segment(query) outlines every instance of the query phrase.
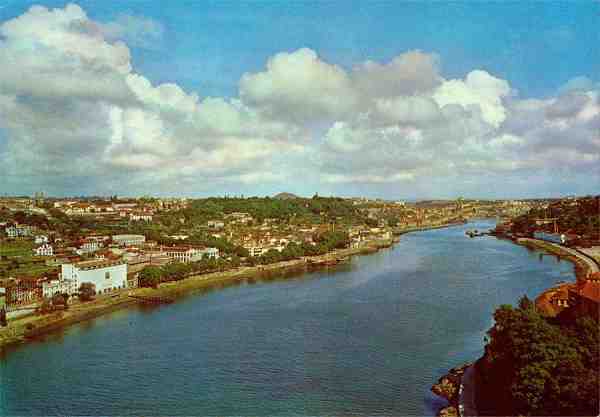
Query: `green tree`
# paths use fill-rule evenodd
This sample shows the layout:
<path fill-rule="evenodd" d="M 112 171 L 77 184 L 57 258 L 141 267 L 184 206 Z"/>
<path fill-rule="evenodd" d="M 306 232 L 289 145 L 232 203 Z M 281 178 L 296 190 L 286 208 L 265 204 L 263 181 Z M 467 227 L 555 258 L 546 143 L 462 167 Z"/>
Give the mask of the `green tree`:
<path fill-rule="evenodd" d="M 532 309 L 535 307 L 534 303 L 526 296 L 528 295 L 523 295 L 523 296 L 519 301 L 519 309 L 524 311 Z"/>
<path fill-rule="evenodd" d="M 68 294 L 65 294 L 57 293 L 53 295 L 52 300 L 52 305 L 55 307 L 61 307 L 65 309 L 69 308 L 68 307 L 68 298 L 69 298 Z"/>
<path fill-rule="evenodd" d="M 92 300 L 96 294 L 95 285 L 95 284 L 89 282 L 85 282 L 80 285 L 78 295 L 79 299 L 84 302 Z"/>
<path fill-rule="evenodd" d="M 148 266 L 143 269 L 139 274 L 139 285 L 142 287 L 146 287 L 157 288 L 161 281 L 164 274 L 162 269 L 158 267 L 152 266 Z"/>

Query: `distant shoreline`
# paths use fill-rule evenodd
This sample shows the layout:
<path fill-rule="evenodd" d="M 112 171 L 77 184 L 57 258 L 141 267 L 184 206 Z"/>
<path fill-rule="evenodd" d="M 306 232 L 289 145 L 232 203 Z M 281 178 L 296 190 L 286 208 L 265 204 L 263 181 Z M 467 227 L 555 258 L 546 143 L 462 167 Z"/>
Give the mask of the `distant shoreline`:
<path fill-rule="evenodd" d="M 68 310 L 55 312 L 45 315 L 28 316 L 9 323 L 8 327 L 0 329 L 0 349 L 10 346 L 17 345 L 40 339 L 45 335 L 61 330 L 71 325 L 90 320 L 112 312 L 139 304 L 137 300 L 128 297 L 131 295 L 139 296 L 166 297 L 178 299 L 203 289 L 212 288 L 248 279 L 267 278 L 272 273 L 290 272 L 295 271 L 299 272 L 323 268 L 319 265 L 311 265 L 309 261 L 315 262 L 336 258 L 343 258 L 374 253 L 381 249 L 393 246 L 397 239 L 390 239 L 375 242 L 365 247 L 341 249 L 322 255 L 251 267 L 243 267 L 227 271 L 191 276 L 182 280 L 163 283 L 156 289 L 148 288 L 138 288 L 122 290 L 116 293 L 101 296 L 90 302 L 72 304 Z M 449 223 L 445 224 L 398 230 L 394 231 L 395 236 L 413 232 L 445 228 L 460 225 L 465 223 Z"/>

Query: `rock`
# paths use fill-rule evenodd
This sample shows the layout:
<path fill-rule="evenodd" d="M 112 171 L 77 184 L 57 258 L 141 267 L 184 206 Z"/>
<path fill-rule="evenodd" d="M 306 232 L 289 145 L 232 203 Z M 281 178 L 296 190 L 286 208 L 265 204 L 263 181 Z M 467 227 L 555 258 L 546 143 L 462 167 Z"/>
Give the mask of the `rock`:
<path fill-rule="evenodd" d="M 452 406 L 448 406 L 448 407 L 443 408 L 438 412 L 437 416 L 440 417 L 458 417 L 458 411 L 456 407 Z"/>
<path fill-rule="evenodd" d="M 462 376 L 467 368 L 473 364 L 471 362 L 463 365 L 453 368 L 445 375 L 440 378 L 437 383 L 433 385 L 431 389 L 433 393 L 446 399 L 451 404 L 438 412 L 438 416 L 443 417 L 454 417 L 459 415 L 458 411 L 459 391 Z"/>
<path fill-rule="evenodd" d="M 458 394 L 458 390 L 460 382 L 460 377 L 449 374 L 439 379 L 437 384 L 433 385 L 432 390 L 433 393 L 447 399 L 449 402 L 453 402 Z"/>

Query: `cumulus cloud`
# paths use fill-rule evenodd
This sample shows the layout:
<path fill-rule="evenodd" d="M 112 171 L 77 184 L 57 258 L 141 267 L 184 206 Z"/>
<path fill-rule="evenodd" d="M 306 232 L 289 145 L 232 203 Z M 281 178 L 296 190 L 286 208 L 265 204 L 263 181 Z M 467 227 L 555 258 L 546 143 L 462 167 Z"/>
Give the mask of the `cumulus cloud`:
<path fill-rule="evenodd" d="M 269 183 L 289 189 L 301 182 L 343 188 L 367 183 L 388 190 L 396 186 L 434 193 L 475 186 L 484 193 L 501 180 L 524 186 L 530 180 L 539 184 L 573 177 L 572 183 L 600 181 L 600 108 L 598 84 L 579 76 L 557 90 L 557 95 L 541 99 L 521 99 L 508 82 L 478 68 L 461 78 L 445 79 L 441 73 L 438 55 L 421 51 L 407 51 L 385 62 L 366 61 L 347 69 L 322 59 L 316 51 L 307 48 L 274 54 L 260 71 L 241 76 L 238 98 L 206 97 L 186 91 L 173 82 L 155 85 L 133 68 L 129 46 L 150 47 L 162 38 L 164 29 L 160 23 L 141 17 L 122 15 L 113 22 L 95 22 L 76 4 L 57 9 L 35 6 L 20 16 L 0 24 L 0 131 L 6 145 L 0 147 L 0 176 L 68 193 L 76 183 L 89 193 L 117 189 L 132 193 L 182 190 L 218 192 L 236 183 L 239 189 L 260 187 Z"/>
<path fill-rule="evenodd" d="M 476 70 L 469 73 L 464 80 L 453 80 L 445 81 L 435 92 L 433 96 L 434 100 L 441 106 L 449 104 L 457 104 L 466 108 L 473 107 L 477 108 L 481 111 L 482 119 L 493 126 L 498 127 L 506 118 L 505 110 L 502 99 L 510 94 L 510 88 L 507 81 L 499 79 L 482 70 Z"/>
<path fill-rule="evenodd" d="M 308 123 L 316 121 L 327 121 L 333 118 L 349 116 L 356 107 L 359 98 L 353 88 L 348 74 L 340 67 L 326 63 L 320 59 L 315 52 L 306 48 L 290 53 L 278 53 L 268 61 L 266 71 L 254 74 L 250 73 L 245 73 L 240 81 L 240 96 L 243 101 L 264 111 L 272 118 L 290 120 L 299 123 Z"/>
<path fill-rule="evenodd" d="M 99 24 L 91 20 L 79 6 L 69 5 L 62 9 L 47 9 L 36 5 L 20 16 L 1 25 L 0 60 L 4 63 L 0 78 L 0 126 L 6 131 L 8 140 L 4 169 L 6 175 L 36 175 L 42 184 L 48 176 L 96 178 L 99 183 L 107 172 L 127 180 L 167 181 L 179 176 L 238 180 L 248 182 L 253 178 L 265 179 L 257 168 L 274 153 L 283 148 L 286 140 L 296 131 L 275 120 L 264 120 L 257 112 L 238 101 L 218 98 L 203 98 L 186 92 L 175 84 L 152 85 L 144 76 L 133 71 L 128 47 L 119 39 L 130 39 L 134 32 L 143 35 L 161 33 L 152 22 L 122 17 L 112 24 Z"/>
<path fill-rule="evenodd" d="M 428 91 L 439 85 L 443 79 L 439 73 L 439 57 L 435 54 L 429 54 L 416 50 L 407 52 L 395 57 L 388 63 L 381 64 L 373 61 L 367 61 L 357 66 L 352 73 L 353 81 L 363 97 L 374 97 L 381 98 L 410 95 Z"/>

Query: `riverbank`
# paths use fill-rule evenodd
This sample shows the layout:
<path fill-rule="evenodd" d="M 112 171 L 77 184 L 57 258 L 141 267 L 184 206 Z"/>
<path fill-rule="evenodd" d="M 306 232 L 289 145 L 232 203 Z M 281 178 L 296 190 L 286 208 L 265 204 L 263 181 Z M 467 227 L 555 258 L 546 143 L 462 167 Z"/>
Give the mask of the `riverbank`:
<path fill-rule="evenodd" d="M 522 245 L 535 250 L 540 250 L 567 260 L 571 262 L 575 265 L 575 271 L 577 283 L 583 281 L 592 273 L 599 271 L 599 267 L 595 260 L 584 254 L 574 249 L 566 247 L 553 243 L 537 239 L 527 238 L 520 238 L 515 241 L 516 244 Z M 555 316 L 560 311 L 560 307 L 554 305 L 551 301 L 553 296 L 560 293 L 568 293 L 568 290 L 573 287 L 576 283 L 561 283 L 545 290 L 535 298 L 535 304 L 537 309 L 547 316 Z"/>
<path fill-rule="evenodd" d="M 76 302 L 70 305 L 69 309 L 45 315 L 31 315 L 10 321 L 8 327 L 0 329 L 0 347 L 19 344 L 38 338 L 46 334 L 63 329 L 71 325 L 96 318 L 120 309 L 137 305 L 140 301 L 129 297 L 130 295 L 140 297 L 163 297 L 173 299 L 187 296 L 195 292 L 227 285 L 249 279 L 269 278 L 276 274 L 298 272 L 330 267 L 325 263 L 331 260 L 348 258 L 353 256 L 373 253 L 397 243 L 399 235 L 412 232 L 456 226 L 463 223 L 448 223 L 401 230 L 394 234 L 395 238 L 386 240 L 372 241 L 367 245 L 359 247 L 336 250 L 320 256 L 306 257 L 272 264 L 249 267 L 242 267 L 227 271 L 191 276 L 182 280 L 163 283 L 156 289 L 146 288 L 125 289 L 115 293 L 96 297 L 93 301 L 84 303 Z"/>
<path fill-rule="evenodd" d="M 466 372 L 472 365 L 470 362 L 461 366 L 453 368 L 446 374 L 439 379 L 438 382 L 431 387 L 431 391 L 435 394 L 447 400 L 449 404 L 438 411 L 437 416 L 442 417 L 453 417 L 460 416 L 462 409 L 460 401 L 463 391 L 463 378 Z"/>
<path fill-rule="evenodd" d="M 448 374 L 444 375 L 432 388 L 433 392 L 448 400 L 449 405 L 441 409 L 437 415 L 441 417 L 466 416 L 477 416 L 475 380 L 479 378 L 482 373 L 480 363 L 485 357 L 481 357 L 473 364 L 468 364 L 451 369 Z M 512 241 L 516 244 L 557 256 L 574 264 L 577 281 L 586 279 L 589 274 L 599 270 L 598 263 L 586 255 L 574 249 L 565 247 L 557 244 L 537 239 L 527 238 L 520 238 Z M 552 304 L 551 300 L 554 295 L 560 292 L 568 291 L 575 283 L 562 283 L 545 290 L 535 298 L 536 308 L 546 316 L 555 316 L 558 312 L 557 307 Z M 467 384 L 462 384 L 465 377 L 465 368 L 469 371 L 469 380 Z M 463 387 L 464 392 L 459 395 L 459 387 Z M 464 402 L 469 404 L 469 411 L 465 407 Z M 465 397 L 465 401 L 460 400 Z"/>
<path fill-rule="evenodd" d="M 251 267 L 242 267 L 227 271 L 191 276 L 182 280 L 163 283 L 156 289 L 148 288 L 139 288 L 127 289 L 106 295 L 98 296 L 92 301 L 83 303 L 79 302 L 72 303 L 68 310 L 59 311 L 44 315 L 31 315 L 10 321 L 8 327 L 0 329 L 0 347 L 8 345 L 21 343 L 80 322 L 92 319 L 111 312 L 138 304 L 138 300 L 129 296 L 146 297 L 162 297 L 174 299 L 186 296 L 200 290 L 225 285 L 246 279 L 263 278 L 276 273 L 300 271 L 310 268 L 320 267 L 318 263 L 332 259 L 346 258 L 355 255 L 373 253 L 385 247 L 391 246 L 393 242 L 389 240 L 374 243 L 368 246 L 334 251 L 321 256 L 309 257 L 271 264 Z"/>

